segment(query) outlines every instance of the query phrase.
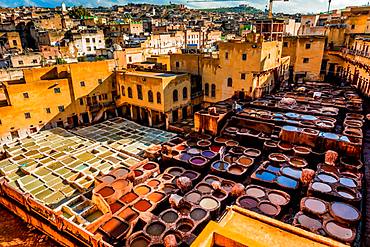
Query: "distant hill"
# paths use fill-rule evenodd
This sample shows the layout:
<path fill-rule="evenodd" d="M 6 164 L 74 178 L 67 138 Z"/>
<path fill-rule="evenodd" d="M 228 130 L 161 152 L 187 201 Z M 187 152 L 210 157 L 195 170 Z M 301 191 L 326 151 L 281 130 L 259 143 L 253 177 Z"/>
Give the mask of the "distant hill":
<path fill-rule="evenodd" d="M 242 6 L 232 7 L 215 8 L 201 9 L 203 11 L 219 13 L 224 13 L 228 12 L 241 13 L 254 14 L 258 14 L 263 13 L 263 11 L 259 9 L 255 8 L 251 6 L 247 6 L 241 5 Z"/>

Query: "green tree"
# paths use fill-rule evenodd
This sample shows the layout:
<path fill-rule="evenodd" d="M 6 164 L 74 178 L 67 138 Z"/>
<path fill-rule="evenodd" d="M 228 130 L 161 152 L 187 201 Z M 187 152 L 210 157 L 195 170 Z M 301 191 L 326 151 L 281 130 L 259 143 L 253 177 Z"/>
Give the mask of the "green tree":
<path fill-rule="evenodd" d="M 83 17 L 88 16 L 90 16 L 90 12 L 85 8 L 83 6 L 79 6 L 77 7 L 73 7 L 68 13 L 68 14 L 71 18 L 80 19 Z"/>

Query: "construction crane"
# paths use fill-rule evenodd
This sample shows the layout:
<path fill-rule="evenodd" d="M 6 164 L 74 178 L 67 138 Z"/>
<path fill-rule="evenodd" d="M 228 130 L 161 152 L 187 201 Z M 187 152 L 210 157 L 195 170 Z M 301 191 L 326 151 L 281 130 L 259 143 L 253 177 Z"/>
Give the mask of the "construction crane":
<path fill-rule="evenodd" d="M 268 17 L 271 18 L 273 17 L 272 11 L 273 9 L 273 2 L 282 1 L 287 2 L 290 0 L 267 0 L 269 1 L 268 8 Z M 240 0 L 189 0 L 186 2 L 237 2 L 235 1 L 240 2 Z"/>

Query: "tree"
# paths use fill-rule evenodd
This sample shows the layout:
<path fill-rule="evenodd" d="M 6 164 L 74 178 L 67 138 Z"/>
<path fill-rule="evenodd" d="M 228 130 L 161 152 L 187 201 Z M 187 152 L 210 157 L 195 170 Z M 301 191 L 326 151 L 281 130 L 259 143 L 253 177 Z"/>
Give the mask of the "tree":
<path fill-rule="evenodd" d="M 71 9 L 68 13 L 68 14 L 71 18 L 80 19 L 85 16 L 90 16 L 90 12 L 85 8 L 82 6 L 77 6 L 79 7 L 75 7 Z"/>

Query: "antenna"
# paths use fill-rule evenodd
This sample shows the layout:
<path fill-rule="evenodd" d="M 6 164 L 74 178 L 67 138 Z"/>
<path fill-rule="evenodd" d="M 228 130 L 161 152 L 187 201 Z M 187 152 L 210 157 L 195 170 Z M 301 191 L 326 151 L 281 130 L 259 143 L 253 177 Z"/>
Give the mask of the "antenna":
<path fill-rule="evenodd" d="M 328 14 L 330 11 L 331 1 L 333 0 L 328 0 Z"/>

